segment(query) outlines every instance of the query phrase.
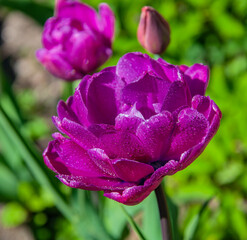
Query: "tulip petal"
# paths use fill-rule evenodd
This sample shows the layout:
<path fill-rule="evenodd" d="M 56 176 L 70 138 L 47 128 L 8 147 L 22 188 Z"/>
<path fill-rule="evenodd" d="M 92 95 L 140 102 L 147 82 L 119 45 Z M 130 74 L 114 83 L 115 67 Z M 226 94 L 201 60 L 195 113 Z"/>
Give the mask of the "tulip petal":
<path fill-rule="evenodd" d="M 61 122 L 64 118 L 66 118 L 73 121 L 78 122 L 78 120 L 75 114 L 68 106 L 64 101 L 60 100 L 57 106 L 57 110 L 58 116 Z"/>
<path fill-rule="evenodd" d="M 140 112 L 136 109 L 136 105 L 135 105 L 126 112 L 118 115 L 115 120 L 115 129 L 117 130 L 128 131 L 134 133 L 135 133 L 137 128 L 142 121 L 143 123 L 144 118 Z"/>
<path fill-rule="evenodd" d="M 115 119 L 117 115 L 116 95 L 115 92 L 114 86 L 115 76 L 110 72 L 104 72 L 94 78 L 90 85 L 88 89 L 87 101 L 87 105 L 89 117 L 89 120 L 93 123 L 99 123 L 110 124 L 114 125 Z M 110 85 L 112 84 L 113 86 Z"/>
<path fill-rule="evenodd" d="M 121 191 L 127 188 L 135 185 L 134 183 L 130 183 L 121 181 L 117 179 L 105 178 L 88 177 L 84 177 L 65 175 L 57 175 L 58 179 L 63 183 L 68 186 L 73 188 L 77 188 L 81 189 L 98 191 L 102 190 Z"/>
<path fill-rule="evenodd" d="M 157 61 L 160 65 L 162 68 L 167 79 L 169 79 L 170 82 L 179 81 L 184 81 L 184 77 L 181 70 L 178 66 L 170 64 L 164 60 L 160 58 Z"/>
<path fill-rule="evenodd" d="M 184 72 L 185 78 L 188 83 L 189 88 L 190 88 L 191 95 L 192 97 L 198 94 L 201 95 L 205 95 L 205 94 L 209 79 L 209 70 L 208 66 L 201 64 L 194 64 L 194 65 L 190 67 Z"/>
<path fill-rule="evenodd" d="M 182 110 L 179 114 L 177 123 L 174 130 L 173 135 L 171 139 L 171 145 L 169 150 L 167 154 L 167 157 L 171 158 L 176 159 L 185 151 L 201 142 L 203 138 L 207 134 L 208 130 L 208 122 L 204 115 L 193 109 L 187 108 Z"/>
<path fill-rule="evenodd" d="M 88 120 L 88 111 L 82 98 L 81 93 L 80 91 L 76 90 L 72 98 L 69 98 L 67 102 L 68 108 L 75 114 L 77 119 L 80 124 L 86 127 L 90 125 L 90 123 Z"/>
<path fill-rule="evenodd" d="M 198 144 L 185 152 L 181 155 L 180 162 L 179 160 L 180 165 L 178 170 L 181 170 L 185 168 L 189 165 L 201 154 L 208 144 L 209 142 L 216 133 L 219 127 L 220 123 L 221 116 L 221 112 L 212 110 L 213 119 L 212 120 L 208 129 L 208 133 L 207 134 L 204 138 L 203 141 Z"/>
<path fill-rule="evenodd" d="M 104 36 L 111 41 L 112 41 L 114 36 L 115 18 L 114 14 L 110 7 L 105 3 L 101 3 L 99 6 L 99 16 L 100 14 L 99 28 L 102 29 L 101 31 Z"/>
<path fill-rule="evenodd" d="M 172 112 L 182 106 L 190 106 L 190 96 L 188 90 L 188 89 L 185 83 L 180 81 L 176 81 L 172 83 L 164 100 L 161 110 L 166 110 Z"/>
<path fill-rule="evenodd" d="M 148 118 L 154 114 L 153 102 L 154 103 L 159 102 L 163 100 L 165 95 L 167 94 L 167 89 L 169 89 L 170 83 L 153 75 L 150 73 L 145 73 L 144 75 L 139 78 L 139 80 L 129 84 L 125 87 L 123 88 L 122 93 L 122 99 L 126 104 L 131 105 L 136 104 L 137 109 L 142 113 L 145 118 Z"/>
<path fill-rule="evenodd" d="M 101 65 L 111 56 L 112 52 L 110 45 L 104 42 L 104 39 L 101 39 L 101 36 L 96 33 L 94 33 L 90 30 L 86 30 L 88 31 L 83 31 L 73 34 L 70 40 L 67 44 L 68 60 L 69 58 L 70 63 L 78 69 L 81 69 L 84 73 L 88 73 L 94 70 Z"/>
<path fill-rule="evenodd" d="M 56 150 L 55 145 L 58 142 L 56 141 L 53 141 L 49 142 L 48 146 L 45 150 L 43 154 L 44 161 L 48 168 L 57 173 L 66 174 L 70 174 L 70 173 L 66 167 L 63 163 L 58 154 Z"/>
<path fill-rule="evenodd" d="M 86 24 L 91 28 L 96 29 L 94 30 L 98 31 L 98 26 L 97 21 L 98 17 L 97 13 L 94 9 L 87 5 L 78 1 L 78 0 L 71 1 L 67 0 L 62 4 L 59 5 L 61 6 L 57 9 L 56 13 L 56 17 L 61 18 L 68 18 L 73 19 Z"/>
<path fill-rule="evenodd" d="M 155 115 L 150 118 L 144 122 L 140 124 L 138 128 L 136 133 L 137 137 L 141 140 L 143 144 L 145 149 L 147 149 L 152 158 L 152 161 L 157 161 L 168 149 L 170 145 L 170 138 L 174 127 L 174 123 L 172 114 L 168 112 L 163 112 L 165 113 Z"/>
<path fill-rule="evenodd" d="M 88 153 L 90 157 L 97 166 L 105 173 L 112 177 L 117 177 L 117 176 L 113 168 L 109 158 L 102 149 L 96 148 L 88 150 Z"/>
<path fill-rule="evenodd" d="M 164 176 L 169 175 L 171 175 L 175 173 L 179 163 L 177 161 L 171 160 L 165 165 L 157 170 L 145 181 L 143 185 L 132 186 L 132 187 L 127 188 L 123 191 L 109 191 L 107 190 L 104 192 L 104 196 L 124 204 L 129 205 L 135 205 L 139 203 L 145 199 L 150 193 L 158 187 L 162 180 Z"/>
<path fill-rule="evenodd" d="M 86 151 L 70 140 L 65 138 L 61 135 L 54 140 L 50 142 L 47 148 L 44 152 L 43 156 L 46 164 L 49 168 L 57 173 L 62 174 L 87 177 L 87 176 L 94 177 L 104 177 L 109 175 L 96 166 L 94 162 L 90 159 Z"/>
<path fill-rule="evenodd" d="M 216 104 L 208 97 L 197 95 L 193 97 L 192 102 L 192 108 L 196 109 L 196 110 L 204 115 L 208 120 L 210 124 L 213 119 L 213 118 L 216 113 L 219 115 L 220 119 L 222 115 L 220 110 Z"/>
<path fill-rule="evenodd" d="M 77 79 L 82 78 L 83 74 L 75 70 L 73 66 L 62 56 L 61 57 L 60 47 L 56 48 L 54 48 L 49 50 L 45 49 L 40 49 L 36 52 L 36 56 L 37 58 L 44 66 L 48 71 L 57 77 L 68 80 L 73 80 Z"/>
<path fill-rule="evenodd" d="M 124 158 L 136 160 L 142 162 L 146 162 L 150 160 L 150 157 L 146 152 L 139 139 L 133 134 L 127 131 L 110 131 L 110 132 L 103 134 L 99 137 L 101 144 L 102 148 L 111 159 L 118 158 Z"/>
<path fill-rule="evenodd" d="M 118 159 L 113 162 L 112 165 L 115 171 L 119 178 L 127 182 L 137 182 L 143 179 L 154 172 L 154 170 L 152 166 L 144 163 L 138 162 L 132 160 L 124 159 Z"/>
<path fill-rule="evenodd" d="M 72 139 L 72 140 L 83 148 L 86 149 L 94 148 L 99 146 L 99 142 L 96 136 L 94 135 L 84 127 L 77 123 L 64 118 L 61 123 L 61 129 L 63 133 L 64 133 Z"/>
<path fill-rule="evenodd" d="M 150 61 L 148 55 L 143 54 L 139 53 L 127 53 L 122 57 L 120 58 L 116 67 L 116 73 L 119 77 L 124 79 L 124 81 L 128 84 L 137 81 L 139 78 L 141 76 L 147 71 L 149 70 Z"/>

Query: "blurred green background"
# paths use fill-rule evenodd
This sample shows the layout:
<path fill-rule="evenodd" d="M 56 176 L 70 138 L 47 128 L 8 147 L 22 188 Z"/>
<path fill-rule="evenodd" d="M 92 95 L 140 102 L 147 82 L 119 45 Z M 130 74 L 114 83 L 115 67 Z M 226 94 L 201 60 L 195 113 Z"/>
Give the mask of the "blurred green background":
<path fill-rule="evenodd" d="M 166 190 L 173 203 L 173 213 L 179 225 L 177 237 L 181 239 L 218 240 L 247 239 L 247 75 L 247 0 L 154 0 L 143 0 L 139 1 L 127 0 L 106 0 L 116 14 L 116 30 L 113 57 L 102 67 L 114 65 L 123 54 L 133 51 L 145 52 L 137 41 L 136 34 L 141 8 L 146 5 L 152 6 L 166 18 L 171 27 L 171 43 L 162 57 L 170 63 L 191 65 L 198 62 L 208 64 L 211 70 L 211 75 L 207 94 L 215 101 L 222 111 L 223 116 L 219 130 L 202 155 L 186 169 L 174 175 L 165 178 Z M 43 163 L 41 153 L 51 138 L 51 133 L 54 129 L 51 122 L 51 116 L 56 114 L 56 105 L 59 99 L 67 97 L 66 89 L 67 85 L 63 82 L 50 76 L 35 59 L 35 50 L 41 47 L 40 39 L 43 25 L 46 19 L 53 14 L 54 0 L 0 0 L 0 101 L 7 118 L 12 125 L 7 128 L 4 121 L 0 119 L 0 239 L 4 239 L 3 232 L 24 230 L 30 238 L 39 240 L 90 239 L 75 231 L 75 224 L 62 216 L 56 201 L 46 187 L 32 169 L 36 169 L 27 162 L 25 149 L 37 157 L 38 167 L 49 173 Z M 128 225 L 119 205 L 99 195 L 103 210 L 97 210 L 97 214 L 103 221 L 108 232 L 117 239 L 138 239 Z M 140 225 L 148 239 L 160 239 L 159 224 L 158 223 L 153 194 L 137 207 L 125 207 Z M 71 206 L 82 211 L 79 193 L 64 186 L 50 173 L 49 178 Z M 92 222 L 79 221 L 82 233 Z M 96 0 L 85 1 L 96 9 L 100 1 Z M 86 192 L 82 197 L 89 199 L 94 198 Z M 203 203 L 210 199 L 206 209 L 202 209 Z M 14 129 L 12 136 L 8 128 Z"/>

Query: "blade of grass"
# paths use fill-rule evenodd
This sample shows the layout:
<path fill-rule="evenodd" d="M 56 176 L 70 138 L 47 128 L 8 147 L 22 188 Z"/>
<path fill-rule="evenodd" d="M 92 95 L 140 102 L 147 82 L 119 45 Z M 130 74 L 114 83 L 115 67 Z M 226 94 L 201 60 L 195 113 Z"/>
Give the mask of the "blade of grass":
<path fill-rule="evenodd" d="M 184 235 L 184 240 L 193 240 L 195 236 L 195 234 L 197 230 L 199 225 L 200 219 L 203 213 L 207 207 L 209 203 L 212 199 L 213 198 L 211 198 L 204 202 L 204 203 L 197 214 L 194 216 L 188 224 L 185 230 Z"/>
<path fill-rule="evenodd" d="M 19 153 L 15 151 L 13 151 L 12 143 L 9 139 L 5 134 L 2 128 L 1 123 L 0 125 L 0 137 L 1 135 L 0 142 L 1 149 L 0 151 L 4 156 L 3 160 L 5 161 L 5 162 L 19 180 L 24 180 L 24 181 L 32 179 L 32 178 L 29 172 L 26 168 L 23 162 Z"/>
<path fill-rule="evenodd" d="M 146 239 L 143 234 L 139 227 L 135 222 L 132 217 L 126 210 L 122 205 L 121 208 L 123 211 L 129 223 L 138 236 L 140 240 L 146 240 Z"/>
<path fill-rule="evenodd" d="M 142 229 L 145 234 L 146 237 L 150 240 L 154 239 L 156 240 L 160 240 L 162 239 L 160 227 L 157 220 L 159 219 L 159 211 L 158 211 L 156 199 L 155 194 L 156 193 L 152 192 L 149 197 L 145 200 L 144 204 L 144 213 Z"/>

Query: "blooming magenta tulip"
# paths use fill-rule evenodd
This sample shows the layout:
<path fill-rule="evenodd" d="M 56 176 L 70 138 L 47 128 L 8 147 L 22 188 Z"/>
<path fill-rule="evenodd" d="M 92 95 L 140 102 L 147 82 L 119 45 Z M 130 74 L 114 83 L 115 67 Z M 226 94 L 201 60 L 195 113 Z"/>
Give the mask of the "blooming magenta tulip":
<path fill-rule="evenodd" d="M 161 182 L 164 176 L 173 174 L 185 168 L 195 160 L 202 152 L 216 132 L 220 124 L 221 112 L 215 103 L 208 97 L 204 96 L 209 81 L 209 70 L 207 66 L 195 63 L 192 67 L 171 65 L 162 59 L 154 60 L 145 54 L 137 53 L 128 53 L 121 58 L 116 66 L 107 68 L 90 76 L 85 76 L 72 96 L 65 102 L 61 101 L 57 108 L 58 116 L 53 117 L 54 123 L 60 132 L 68 136 L 68 138 L 59 133 L 53 133 L 54 140 L 50 142 L 43 155 L 46 165 L 52 170 L 57 173 L 57 177 L 65 184 L 71 187 L 92 190 L 103 190 L 106 197 L 128 205 L 134 205 L 139 203 L 151 193 Z"/>
<path fill-rule="evenodd" d="M 86 74 L 95 70 L 107 60 L 111 56 L 112 52 L 111 48 L 114 32 L 114 27 L 115 19 L 112 11 L 107 4 L 99 4 L 99 16 L 96 11 L 87 5 L 75 0 L 57 0 L 56 5 L 55 16 L 47 20 L 45 24 L 42 40 L 44 48 L 38 50 L 36 54 L 37 58 L 46 68 L 50 72 L 55 76 L 67 80 L 74 80 L 82 77 Z"/>
<path fill-rule="evenodd" d="M 148 51 L 154 54 L 162 54 L 165 50 L 169 44 L 170 40 L 170 28 L 168 23 L 155 9 L 151 7 L 146 6 L 142 8 L 142 11 L 138 28 L 137 35 L 139 41 L 142 46 Z"/>

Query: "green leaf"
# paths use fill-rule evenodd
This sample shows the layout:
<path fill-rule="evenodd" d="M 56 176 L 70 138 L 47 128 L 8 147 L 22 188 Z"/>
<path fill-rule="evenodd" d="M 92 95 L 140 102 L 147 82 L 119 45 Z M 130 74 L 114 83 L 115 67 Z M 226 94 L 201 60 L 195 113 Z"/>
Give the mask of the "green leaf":
<path fill-rule="evenodd" d="M 1 184 L 0 191 L 0 200 L 6 200 L 15 199 L 17 196 L 17 192 L 18 180 L 13 172 L 1 162 L 1 154 L 0 157 L 0 180 Z"/>
<path fill-rule="evenodd" d="M 154 192 L 153 191 L 145 201 L 144 199 L 144 208 L 143 227 L 143 232 L 144 232 L 146 237 L 150 240 L 154 239 L 156 240 L 160 240 L 162 239 L 161 230 L 159 222 L 159 218 L 160 218 L 158 209 L 156 197 Z"/>
<path fill-rule="evenodd" d="M 227 38 L 238 38 L 243 36 L 245 32 L 244 26 L 243 26 L 239 20 L 235 18 L 231 15 L 226 13 L 222 13 L 224 14 L 216 15 L 213 19 L 216 30 L 224 37 Z"/>
<path fill-rule="evenodd" d="M 122 234 L 124 229 L 126 225 L 126 218 L 122 211 L 119 204 L 115 201 L 108 199 L 107 198 L 105 202 L 104 209 L 103 220 L 106 225 L 106 227 L 113 236 L 117 239 L 121 239 Z"/>
<path fill-rule="evenodd" d="M 10 140 L 6 135 L 1 126 L 1 123 L 0 125 L 0 144 L 1 150 L 0 150 L 3 155 L 3 158 L 2 158 L 5 163 L 14 174 L 17 179 L 22 180 L 28 180 L 32 179 L 30 174 L 24 164 L 19 153 L 13 150 L 12 142 Z"/>
<path fill-rule="evenodd" d="M 212 198 L 210 198 L 203 204 L 198 213 L 198 214 L 195 215 L 188 224 L 188 225 L 185 230 L 184 235 L 184 240 L 193 240 L 195 236 L 195 234 L 197 230 L 199 225 L 200 219 L 202 215 Z"/>
<path fill-rule="evenodd" d="M 178 207 L 166 193 L 166 197 L 169 211 L 171 224 L 172 231 L 172 235 L 174 240 L 179 240 L 180 238 L 180 236 L 178 226 L 178 215 L 179 211 Z"/>
<path fill-rule="evenodd" d="M 220 184 L 222 185 L 227 184 L 233 183 L 244 171 L 243 164 L 233 161 L 235 162 L 228 162 L 225 167 L 216 174 L 216 181 Z"/>
<path fill-rule="evenodd" d="M 104 223 L 95 210 L 92 205 L 90 201 L 89 203 L 85 203 L 84 207 L 85 211 L 81 213 L 75 224 L 75 227 L 79 235 L 83 237 L 83 239 L 88 240 L 94 240 L 98 239 L 107 240 L 112 240 L 113 238 L 108 232 L 105 227 Z"/>

